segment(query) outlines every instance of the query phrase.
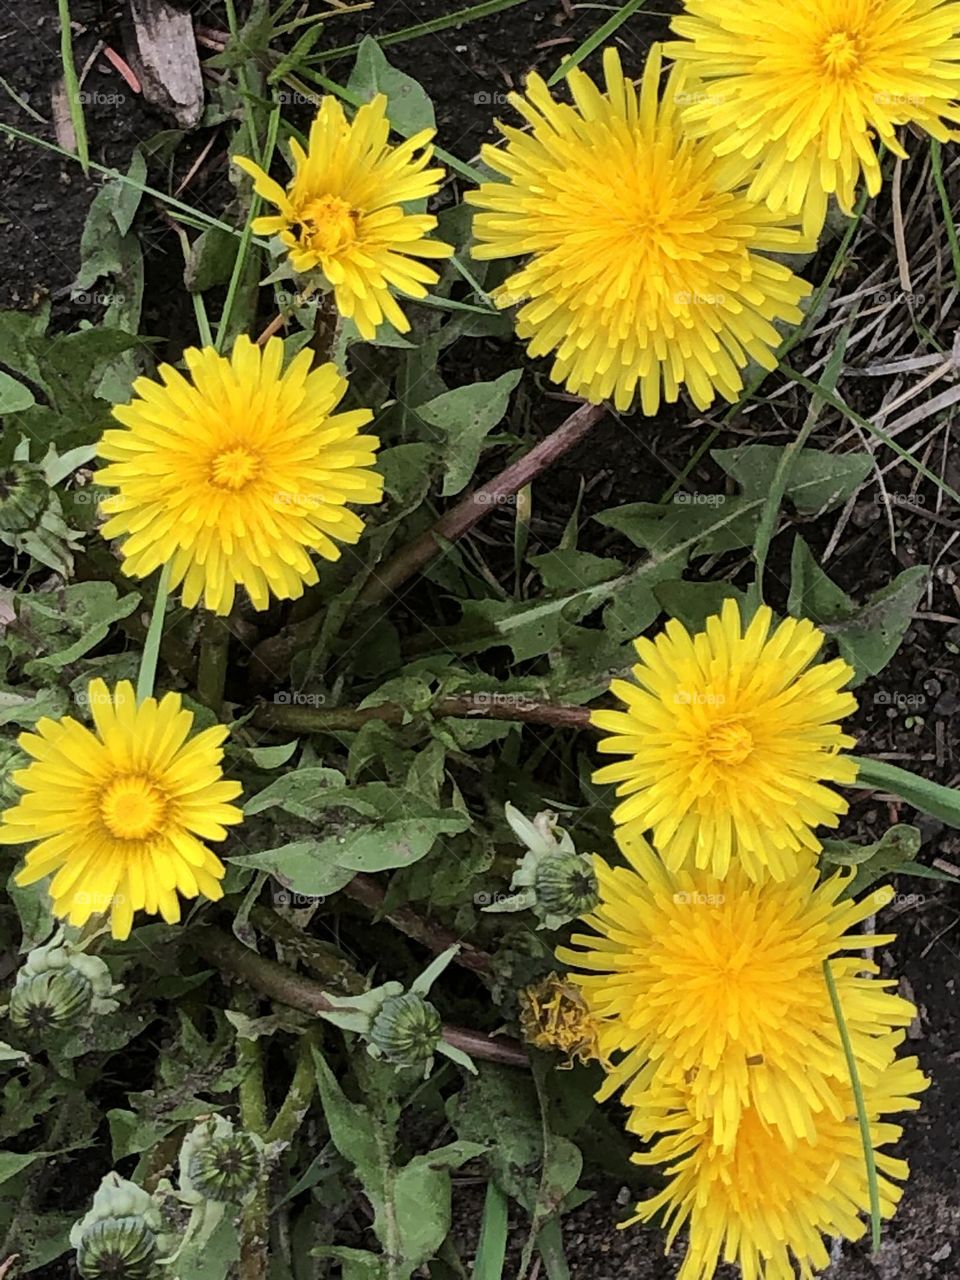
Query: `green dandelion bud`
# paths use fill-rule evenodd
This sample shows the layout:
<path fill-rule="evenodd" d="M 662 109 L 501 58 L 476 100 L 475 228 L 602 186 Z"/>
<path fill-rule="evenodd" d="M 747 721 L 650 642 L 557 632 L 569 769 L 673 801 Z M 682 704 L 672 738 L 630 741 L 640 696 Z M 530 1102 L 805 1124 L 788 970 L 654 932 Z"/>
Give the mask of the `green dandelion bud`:
<path fill-rule="evenodd" d="M 101 958 L 83 953 L 71 944 L 62 942 L 62 929 L 49 943 L 30 952 L 18 974 L 10 999 L 9 1015 L 13 1024 L 39 1035 L 67 1029 L 81 1024 L 88 1016 L 113 1012 L 118 1003 L 109 997 L 115 989 L 109 969 Z"/>
<path fill-rule="evenodd" d="M 198 1124 L 185 1139 L 180 1153 L 181 1189 L 216 1202 L 241 1204 L 254 1194 L 259 1184 L 262 1167 L 262 1145 L 253 1135 L 234 1127 L 228 1119 L 218 1115 Z"/>
<path fill-rule="evenodd" d="M 374 1020 L 369 1033 L 370 1047 L 379 1055 L 398 1066 L 421 1067 L 429 1062 L 439 1046 L 443 1022 L 434 1005 L 413 991 L 388 997 Z"/>
<path fill-rule="evenodd" d="M 19 974 L 10 998 L 9 1017 L 14 1026 L 25 1029 L 37 1036 L 80 1024 L 91 1006 L 93 991 L 91 984 L 85 976 L 70 967 L 59 971 L 52 971 L 36 974 Z"/>
<path fill-rule="evenodd" d="M 48 497 L 48 487 L 42 468 L 25 461 L 16 461 L 0 467 L 0 533 L 21 533 L 33 527 L 46 506 Z"/>
<path fill-rule="evenodd" d="M 103 1179 L 86 1216 L 70 1230 L 70 1243 L 77 1251 L 77 1268 L 83 1280 L 157 1280 L 161 1225 L 159 1212 L 152 1198 L 136 1184 L 126 1181 L 114 1172 Z"/>
<path fill-rule="evenodd" d="M 458 947 L 452 946 L 435 958 L 406 991 L 399 982 L 391 981 L 357 996 L 335 997 L 326 994 L 332 1008 L 321 1015 L 327 1020 L 363 1038 L 372 1057 L 386 1060 L 398 1067 L 422 1067 L 425 1077 L 430 1074 L 434 1053 L 442 1054 L 475 1074 L 476 1068 L 467 1054 L 444 1039 L 440 1015 L 434 1005 L 426 998 L 433 983 L 457 953 Z"/>
<path fill-rule="evenodd" d="M 96 1222 L 83 1234 L 77 1247 L 77 1269 L 84 1280 L 153 1280 L 158 1274 L 157 1264 L 158 1252 L 156 1236 L 142 1217 L 109 1217 Z"/>
<path fill-rule="evenodd" d="M 512 876 L 509 896 L 500 895 L 494 903 L 482 907 L 485 912 L 513 912 L 529 910 L 538 918 L 539 927 L 555 930 L 596 906 L 598 889 L 590 855 L 577 853 L 570 835 L 557 825 L 557 815 L 548 811 L 539 812 L 531 822 L 512 805 L 506 804 L 505 813 L 508 824 L 526 849 Z"/>
<path fill-rule="evenodd" d="M 557 853 L 542 860 L 537 867 L 534 876 L 534 888 L 538 904 L 545 914 L 572 919 L 589 912 L 596 906 L 598 899 L 598 881 L 589 857 L 570 853 Z"/>

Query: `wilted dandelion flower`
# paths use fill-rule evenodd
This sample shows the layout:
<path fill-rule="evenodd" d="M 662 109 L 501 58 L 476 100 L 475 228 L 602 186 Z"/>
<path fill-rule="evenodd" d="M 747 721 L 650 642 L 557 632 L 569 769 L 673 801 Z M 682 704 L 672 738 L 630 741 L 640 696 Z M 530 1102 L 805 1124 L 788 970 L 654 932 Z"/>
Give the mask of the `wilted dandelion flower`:
<path fill-rule="evenodd" d="M 952 0 L 813 0 L 772 10 L 769 0 L 742 0 L 734 6 L 722 0 L 687 0 L 684 13 L 673 19 L 673 30 L 688 39 L 667 43 L 666 52 L 702 78 L 703 94 L 684 111 L 684 123 L 720 155 L 737 154 L 760 164 L 748 195 L 767 202 L 771 210 L 802 214 L 805 233 L 815 236 L 823 225 L 829 194 L 835 194 L 843 211 L 851 214 L 861 176 L 872 196 L 882 187 L 878 142 L 899 157 L 906 154 L 895 133 L 898 125 L 913 124 L 943 142 L 957 136 L 945 122 L 960 120 L 956 100 L 960 92 L 960 7 Z"/>
<path fill-rule="evenodd" d="M 630 866 L 612 869 L 597 857 L 600 903 L 584 920 L 595 933 L 575 935 L 557 957 L 581 973 L 574 976 L 598 1025 L 602 1058 L 621 1057 L 609 1070 L 601 1098 L 626 1085 L 623 1101 L 629 1106 L 642 1097 L 654 1074 L 663 1082 L 686 1086 L 695 1116 L 708 1120 L 714 1143 L 730 1148 L 743 1112 L 753 1106 L 764 1123 L 782 1129 L 787 1146 L 800 1138 L 812 1140 L 825 1109 L 835 1107 L 834 1084 L 848 1073 L 822 966 L 829 959 L 857 1056 L 867 1080 L 884 1065 L 880 1038 L 913 1020 L 914 1006 L 886 989 L 893 983 L 864 976 L 878 972 L 875 965 L 850 952 L 889 942 L 893 936 L 856 934 L 852 928 L 891 899 L 893 889 L 876 890 L 861 902 L 839 899 L 850 877 L 839 873 L 819 885 L 813 864 L 787 881 L 753 881 L 737 866 L 722 880 L 705 872 L 671 873 L 641 838 L 621 842 Z"/>
<path fill-rule="evenodd" d="M 200 601 L 220 615 L 230 612 L 237 586 L 244 585 L 257 609 L 266 609 L 271 596 L 297 599 L 318 577 L 310 552 L 332 561 L 341 555 L 339 543 L 356 544 L 365 524 L 346 504 L 374 504 L 382 498 L 382 478 L 373 469 L 378 438 L 357 433 L 373 416 L 367 409 L 333 413 L 348 385 L 331 362 L 311 370 L 312 352 L 302 350 L 283 372 L 283 342 L 272 338 L 262 351 L 246 337 L 240 337 L 229 360 L 210 347 L 185 351 L 190 380 L 166 364 L 159 367 L 160 382 L 140 377 L 133 385 L 135 400 L 112 411 L 124 428 L 105 432 L 98 453 L 111 464 L 96 474 L 96 482 L 119 490 L 101 504 L 109 518 L 100 530 L 105 538 L 123 537 L 124 572 L 145 578 L 163 564 L 171 564 L 171 586 L 182 584 L 183 603 L 191 608 Z"/>
<path fill-rule="evenodd" d="M 417 259 L 448 257 L 453 251 L 450 245 L 426 238 L 438 223 L 434 216 L 406 211 L 403 206 L 435 194 L 444 175 L 442 168 L 426 168 L 432 156 L 433 129 L 425 129 L 396 147 L 388 145 L 387 98 L 382 94 L 360 107 L 350 123 L 336 98 L 324 97 L 310 131 L 307 152 L 291 138 L 294 176 L 285 190 L 248 157 L 233 157 L 236 164 L 253 177 L 256 191 L 280 212 L 253 220 L 256 234 L 278 235 L 288 250 L 290 263 L 296 272 L 321 271 L 334 292 L 337 309 L 344 316 L 354 320 L 362 336 L 370 340 L 384 318 L 404 333 L 410 326 L 391 292 L 392 288 L 419 299 L 438 278 L 437 272 Z"/>
<path fill-rule="evenodd" d="M 594 773 L 595 782 L 615 783 L 622 800 L 613 813 L 614 821 L 642 832 L 651 828 L 655 845 L 670 868 L 691 865 L 724 875 L 732 862 L 739 862 L 754 879 L 767 869 L 777 880 L 789 877 L 807 862 L 799 853 L 821 849 L 815 827 L 834 827 L 848 806 L 826 783 L 852 783 L 858 774 L 855 760 L 838 752 L 856 743 L 836 722 L 856 709 L 856 699 L 842 689 L 854 672 L 841 658 L 811 666 L 826 637 L 808 621 L 788 618 L 773 629 L 771 609 L 761 606 L 744 632 L 737 603 L 730 598 L 693 638 L 678 620 L 672 620 L 654 641 L 642 637 L 634 642 L 641 661 L 632 670 L 635 683 L 614 679 L 610 690 L 626 704 L 625 711 L 594 711 L 591 723 L 613 735 L 600 741 L 599 752 L 627 757 Z"/>
<path fill-rule="evenodd" d="M 851 1086 L 838 1081 L 833 1087 L 835 1104 L 818 1121 L 816 1136 L 788 1147 L 782 1130 L 768 1126 L 754 1109 L 744 1112 L 733 1150 L 720 1149 L 711 1139 L 709 1123 L 696 1117 L 684 1088 L 654 1088 L 628 1120 L 628 1129 L 654 1144 L 648 1153 L 633 1156 L 638 1163 L 664 1165 L 668 1182 L 663 1190 L 637 1206 L 637 1216 L 624 1226 L 662 1216 L 668 1227 L 667 1250 L 683 1226 L 689 1226 L 689 1243 L 677 1280 L 711 1280 L 720 1261 L 738 1263 L 746 1280 L 808 1280 L 831 1262 L 824 1237 L 857 1240 L 864 1234 L 869 1195 L 864 1153 Z M 889 1037 L 886 1047 L 888 1066 L 864 1092 L 878 1174 L 880 1212 L 885 1219 L 892 1216 L 903 1192 L 896 1182 L 908 1178 L 908 1164 L 880 1149 L 896 1143 L 903 1130 L 882 1117 L 919 1107 L 917 1097 L 928 1085 L 914 1058 L 895 1059 L 893 1055 L 902 1035 Z"/>
<path fill-rule="evenodd" d="M 521 302 L 516 325 L 532 356 L 555 355 L 551 377 L 593 402 L 612 397 L 620 410 L 628 409 L 639 387 L 643 413 L 655 414 L 663 397 L 672 403 L 684 384 L 697 407 L 706 408 L 718 394 L 734 402 L 743 387 L 741 371 L 750 359 L 771 370 L 780 340 L 774 321 L 800 322 L 799 302 L 811 288 L 784 265 L 764 256 L 765 251 L 795 251 L 803 246 L 797 229 L 746 196 L 747 170 L 740 160 L 717 160 L 709 146 L 696 141 L 681 125 L 681 104 L 691 94 L 681 73 L 672 70 L 658 102 L 661 57 L 655 45 L 648 58 L 639 93 L 624 76 L 616 50 L 604 51 L 605 94 L 579 69 L 567 77 L 574 105 L 556 103 L 539 75 L 530 75 L 525 96 L 511 95 L 510 101 L 530 125 L 529 132 L 502 125 L 506 147 L 484 146 L 483 160 L 508 181 L 486 183 L 466 198 L 484 210 L 474 220 L 477 259 L 529 257 L 493 296 L 499 306 Z"/>
<path fill-rule="evenodd" d="M 524 1040 L 536 1048 L 565 1054 L 570 1066 L 576 1060 L 584 1063 L 600 1057 L 598 1038 L 598 1023 L 578 986 L 555 972 L 539 982 L 520 989 L 518 993 L 519 1021 Z"/>
<path fill-rule="evenodd" d="M 53 874 L 49 888 L 54 914 L 80 927 L 94 914 L 110 913 L 113 937 L 127 938 L 137 909 L 175 924 L 181 917 L 178 897 L 220 899 L 225 868 L 204 842 L 225 840 L 228 826 L 242 821 L 242 811 L 230 802 L 240 794 L 240 784 L 222 779 L 221 763 L 227 727 L 216 726 L 190 737 L 194 717 L 175 692 L 137 704 L 132 684 L 122 680 L 111 694 L 102 680 L 92 680 L 86 694 L 97 732 L 92 732 L 68 715 L 57 721 L 44 717 L 37 722 L 35 733 L 22 733 L 18 742 L 33 762 L 13 774 L 14 783 L 25 792 L 17 805 L 1 814 L 0 844 L 34 843 L 15 882 L 27 886 Z"/>

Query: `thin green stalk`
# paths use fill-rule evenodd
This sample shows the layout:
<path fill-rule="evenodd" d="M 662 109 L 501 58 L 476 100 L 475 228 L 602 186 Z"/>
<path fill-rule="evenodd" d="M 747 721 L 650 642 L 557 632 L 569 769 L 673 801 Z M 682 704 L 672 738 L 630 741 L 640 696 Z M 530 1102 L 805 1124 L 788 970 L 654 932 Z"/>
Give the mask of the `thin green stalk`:
<path fill-rule="evenodd" d="M 168 561 L 162 568 L 157 588 L 156 598 L 142 655 L 137 684 L 137 702 L 142 702 L 153 694 L 158 658 L 169 592 L 171 565 Z"/>
<path fill-rule="evenodd" d="M 269 1130 L 265 1097 L 264 1066 L 261 1046 L 259 1040 L 250 1040 L 238 1035 L 236 1041 L 237 1064 L 244 1071 L 238 1090 L 241 1120 L 244 1129 L 265 1141 Z M 239 1280 L 266 1280 L 268 1261 L 269 1207 L 265 1182 L 262 1178 L 253 1199 L 244 1207 L 241 1216 Z"/>
<path fill-rule="evenodd" d="M 202 295 L 198 292 L 192 292 L 191 297 L 201 344 L 205 346 L 211 346 L 213 341 L 210 325 Z M 189 259 L 190 249 L 190 243 L 185 231 L 180 225 L 174 223 L 174 229 L 180 241 L 185 264 Z"/>
<path fill-rule="evenodd" d="M 20 96 L 7 80 L 0 76 L 0 86 L 18 106 L 35 120 L 43 126 L 48 127 L 50 122 L 47 120 L 28 103 L 24 98 Z"/>
<path fill-rule="evenodd" d="M 216 350 L 221 351 L 229 331 L 229 325 L 246 266 L 248 252 L 253 241 L 252 226 L 261 198 L 254 192 L 252 196 L 227 292 L 216 336 Z M 278 103 L 270 117 L 262 167 L 268 171 L 276 146 L 280 121 L 280 109 Z"/>
<path fill-rule="evenodd" d="M 931 160 L 933 179 L 941 201 L 956 282 L 960 287 L 960 247 L 949 198 L 946 190 L 942 167 L 942 148 L 939 140 L 933 139 L 931 143 Z"/>
<path fill-rule="evenodd" d="M 377 44 L 382 48 L 398 44 L 494 15 L 527 2 L 527 0 L 485 0 L 483 2 L 444 16 L 410 26 L 401 30 L 376 37 Z M 354 54 L 360 49 L 357 43 L 337 47 L 312 56 L 306 62 L 327 62 Z"/>
<path fill-rule="evenodd" d="M 879 427 L 855 412 L 839 396 L 820 388 L 785 362 L 781 364 L 783 372 L 808 390 L 815 391 L 829 404 L 849 420 L 879 440 L 893 451 L 906 463 L 926 479 L 933 483 L 955 502 L 960 504 L 960 494 Z"/>
<path fill-rule="evenodd" d="M 626 20 L 642 8 L 646 0 L 629 0 L 615 14 L 598 28 L 569 55 L 565 58 L 547 81 L 548 86 L 553 86 L 581 63 L 595 50 L 612 36 Z"/>
<path fill-rule="evenodd" d="M 315 1031 L 309 1031 L 300 1038 L 297 1062 L 293 1077 L 284 1101 L 269 1128 L 265 1138 L 268 1143 L 281 1142 L 290 1143 L 299 1129 L 313 1097 L 316 1087 L 316 1075 L 312 1049 L 319 1041 Z"/>
<path fill-rule="evenodd" d="M 77 146 L 77 157 L 86 174 L 89 170 L 89 146 L 84 113 L 80 95 L 81 91 L 73 54 L 72 39 L 72 27 L 69 0 L 58 0 L 60 31 L 60 51 L 71 122 Z"/>
<path fill-rule="evenodd" d="M 858 1069 L 829 960 L 823 960 L 823 970 L 846 1061 L 847 1068 L 855 1101 L 868 1183 L 871 1224 L 872 1248 L 875 1253 L 879 1250 L 881 1237 L 881 1216 L 878 1181 L 874 1148 Z"/>

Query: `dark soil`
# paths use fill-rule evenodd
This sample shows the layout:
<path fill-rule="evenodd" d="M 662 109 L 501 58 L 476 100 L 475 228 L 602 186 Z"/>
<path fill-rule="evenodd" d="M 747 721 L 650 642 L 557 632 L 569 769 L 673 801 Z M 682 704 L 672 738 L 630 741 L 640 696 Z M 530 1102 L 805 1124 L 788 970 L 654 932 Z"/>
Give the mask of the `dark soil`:
<path fill-rule="evenodd" d="M 960 900 L 955 889 L 931 881 L 901 879 L 900 897 L 878 922 L 900 936 L 881 957 L 885 971 L 903 975 L 903 989 L 921 1008 L 912 1045 L 933 1082 L 920 1115 L 907 1117 L 905 1147 L 914 1169 L 900 1212 L 885 1232 L 881 1254 L 870 1259 L 863 1247 L 846 1246 L 830 1273 L 847 1280 L 956 1276 L 960 1251 L 960 1096 L 956 981 L 960 972 Z M 886 478 L 890 493 L 911 494 L 912 507 L 894 506 L 895 550 L 891 549 L 884 510 L 872 491 L 856 510 L 827 567 L 843 587 L 861 599 L 911 563 L 938 564 L 931 591 L 896 658 L 879 679 L 863 686 L 856 726 L 862 749 L 949 784 L 960 777 L 960 661 L 944 648 L 944 639 L 960 640 L 956 511 L 938 511 L 933 485 L 912 492 L 913 473 L 904 467 Z M 422 82 L 437 105 L 438 139 L 444 148 L 469 161 L 495 135 L 494 118 L 510 113 L 502 98 L 534 68 L 549 73 L 608 13 L 562 0 L 529 0 L 515 10 L 388 49 L 390 60 Z M 47 297 L 54 302 L 54 323 L 63 329 L 96 317 L 89 306 L 69 301 L 68 288 L 78 269 L 81 228 L 99 179 L 85 177 L 78 165 L 33 144 L 0 136 L 0 307 L 34 308 Z M 583 549 L 596 549 L 599 528 L 586 517 L 605 507 L 637 500 L 658 501 L 687 462 L 707 426 L 692 428 L 682 405 L 653 421 L 608 419 L 553 475 L 539 498 L 533 536 L 552 546 L 585 480 Z M 53 142 L 51 90 L 61 72 L 56 0 L 29 0 L 0 8 L 0 75 L 44 123 L 0 91 L 0 121 Z M 572 1275 L 597 1280 L 670 1280 L 682 1254 L 664 1261 L 658 1231 L 612 1229 L 627 1208 L 617 1188 L 600 1187 L 596 1198 L 568 1217 L 565 1235 Z M 124 170 L 135 147 L 171 124 L 143 103 L 102 56 L 95 58 L 84 85 L 91 95 L 87 116 L 93 160 Z M 189 327 L 179 242 L 153 209 L 146 208 L 144 238 L 149 284 L 145 329 L 178 344 L 178 334 Z M 386 34 L 453 11 L 455 0 L 401 0 L 330 21 L 325 47 L 351 43 L 368 33 Z M 717 446 L 729 446 L 755 436 L 774 444 L 795 435 L 807 406 L 779 401 L 777 412 L 761 409 L 718 435 Z M 87 30 L 77 42 L 78 57 L 90 56 L 100 40 L 122 51 L 122 4 L 73 0 L 73 19 Z M 638 70 L 651 40 L 666 33 L 663 10 L 631 17 L 617 33 L 626 66 Z M 228 199 L 223 144 L 218 141 L 188 195 L 196 205 L 218 214 Z M 853 262 L 843 288 L 855 289 L 857 274 L 886 253 L 894 280 L 889 203 L 879 200 L 862 262 Z M 854 802 L 846 832 L 867 834 L 902 816 L 867 794 Z M 457 348 L 471 364 L 450 378 L 466 382 L 476 366 L 502 373 L 508 356 L 502 343 L 486 340 Z M 922 856 L 960 865 L 960 837 L 929 821 Z M 153 179 L 174 189 L 210 136 L 187 139 L 170 172 Z M 546 398 L 535 404 L 532 429 L 543 434 L 566 415 L 563 400 Z M 790 537 L 781 535 L 771 551 L 771 580 L 785 599 Z M 834 514 L 802 529 L 810 545 L 822 553 L 837 519 Z M 192 3 L 197 22 L 222 31 L 226 23 L 221 4 Z M 724 480 L 707 461 L 689 479 L 689 487 L 719 492 Z M 930 467 L 947 458 L 947 479 L 959 488 L 958 451 L 939 440 Z M 349 57 L 324 67 L 325 74 L 343 82 L 349 73 Z M 829 246 L 806 272 L 816 282 L 834 250 Z M 475 1215 L 469 1212 L 460 1232 L 468 1246 L 476 1231 Z M 825 443 L 838 424 L 831 414 L 813 443 Z M 943 331 L 948 344 L 957 325 L 956 301 Z M 68 1266 L 62 1261 L 38 1276 L 64 1277 Z M 488 523 L 496 540 L 499 518 Z"/>

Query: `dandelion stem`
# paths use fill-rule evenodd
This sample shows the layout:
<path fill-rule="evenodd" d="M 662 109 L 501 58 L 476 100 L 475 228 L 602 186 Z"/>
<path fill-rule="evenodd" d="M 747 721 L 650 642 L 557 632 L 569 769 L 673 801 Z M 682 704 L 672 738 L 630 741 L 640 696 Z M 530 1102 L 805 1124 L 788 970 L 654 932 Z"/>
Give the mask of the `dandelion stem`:
<path fill-rule="evenodd" d="M 823 965 L 824 975 L 840 1037 L 855 1101 L 868 1182 L 871 1223 L 872 1249 L 874 1253 L 879 1250 L 881 1237 L 881 1215 L 875 1155 L 865 1103 L 857 1065 L 829 960 L 824 960 Z"/>
<path fill-rule="evenodd" d="M 521 694 L 493 693 L 475 693 L 436 699 L 426 710 L 434 717 L 464 718 L 542 724 L 564 729 L 581 730 L 589 728 L 590 709 L 571 705 L 539 702 Z M 396 703 L 385 703 L 372 707 L 324 707 L 277 702 L 261 706 L 252 719 L 258 727 L 282 729 L 308 733 L 358 730 L 371 720 L 400 725 L 410 714 L 409 710 Z"/>
<path fill-rule="evenodd" d="M 142 702 L 153 694 L 159 652 L 167 603 L 169 596 L 169 586 L 171 567 L 169 562 L 163 566 L 158 584 L 154 606 L 142 655 L 137 684 L 137 702 Z"/>
<path fill-rule="evenodd" d="M 421 570 L 443 550 L 445 545 L 463 536 L 487 514 L 510 499 L 581 441 L 606 414 L 606 406 L 583 403 L 554 431 L 527 453 L 515 461 L 490 482 L 470 494 L 448 511 L 425 533 L 401 549 L 369 578 L 356 602 L 361 608 L 385 602 L 408 579 Z"/>

